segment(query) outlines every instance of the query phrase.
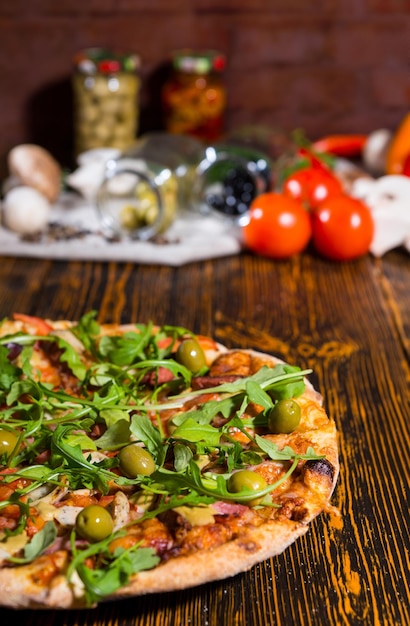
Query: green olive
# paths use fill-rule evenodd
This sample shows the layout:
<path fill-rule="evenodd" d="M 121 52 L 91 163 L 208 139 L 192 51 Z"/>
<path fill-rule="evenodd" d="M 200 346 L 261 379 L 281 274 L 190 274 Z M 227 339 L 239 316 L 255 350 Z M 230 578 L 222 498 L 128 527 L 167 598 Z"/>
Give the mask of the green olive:
<path fill-rule="evenodd" d="M 299 404 L 295 401 L 291 399 L 279 400 L 270 411 L 268 415 L 268 429 L 274 434 L 278 434 L 282 433 L 287 434 L 292 432 L 296 429 L 300 422 L 301 416 L 301 410 Z"/>
<path fill-rule="evenodd" d="M 8 458 L 12 454 L 18 442 L 18 438 L 14 432 L 4 429 L 0 429 L 0 457 L 5 453 Z"/>
<path fill-rule="evenodd" d="M 120 222 L 123 228 L 129 231 L 136 229 L 140 225 L 140 220 L 139 215 L 137 210 L 134 206 L 130 205 L 124 205 L 120 212 Z"/>
<path fill-rule="evenodd" d="M 253 491 L 257 491 L 267 487 L 267 481 L 259 474 L 250 470 L 239 470 L 231 475 L 228 481 L 227 487 L 230 492 L 240 494 L 241 490 Z M 245 502 L 251 506 L 255 506 L 261 502 L 262 498 L 257 498 Z"/>
<path fill-rule="evenodd" d="M 206 366 L 206 361 L 204 352 L 198 342 L 193 337 L 188 339 L 184 339 L 180 344 L 176 352 L 175 358 L 177 362 L 184 366 L 190 371 L 194 373 L 199 371 L 202 368 Z"/>
<path fill-rule="evenodd" d="M 75 526 L 76 530 L 81 537 L 91 542 L 96 542 L 101 541 L 107 537 L 113 532 L 114 526 L 113 519 L 107 509 L 97 504 L 86 506 L 77 516 Z"/>
<path fill-rule="evenodd" d="M 127 477 L 134 478 L 139 475 L 150 476 L 155 470 L 155 463 L 153 458 L 149 452 L 144 448 L 137 444 L 131 444 L 123 448 L 122 448 L 118 455 L 121 469 Z"/>

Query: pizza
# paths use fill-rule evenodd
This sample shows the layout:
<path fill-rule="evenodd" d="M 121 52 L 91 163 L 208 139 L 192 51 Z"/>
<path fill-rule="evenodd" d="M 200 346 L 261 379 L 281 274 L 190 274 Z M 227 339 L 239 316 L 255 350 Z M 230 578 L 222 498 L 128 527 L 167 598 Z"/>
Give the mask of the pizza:
<path fill-rule="evenodd" d="M 91 608 L 110 600 L 187 588 L 237 575 L 280 553 L 308 531 L 312 519 L 329 509 L 339 470 L 337 429 L 324 409 L 322 398 L 309 380 L 310 371 L 291 365 L 270 354 L 243 348 L 229 348 L 208 337 L 194 334 L 184 327 L 136 323 L 124 325 L 98 323 L 98 313 L 92 310 L 76 321 L 42 319 L 16 313 L 0 323 L 0 605 L 15 608 Z"/>

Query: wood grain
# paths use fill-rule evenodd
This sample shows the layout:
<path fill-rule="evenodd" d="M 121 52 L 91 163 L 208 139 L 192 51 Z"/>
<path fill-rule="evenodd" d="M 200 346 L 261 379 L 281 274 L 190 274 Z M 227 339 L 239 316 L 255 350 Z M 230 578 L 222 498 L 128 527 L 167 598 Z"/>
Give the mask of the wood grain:
<path fill-rule="evenodd" d="M 346 264 L 331 263 L 307 254 L 287 261 L 277 262 L 246 255 L 191 264 L 179 268 L 128 264 L 2 259 L 0 263 L 0 316 L 18 311 L 40 316 L 76 319 L 91 308 L 97 310 L 101 322 L 152 321 L 186 326 L 200 333 L 209 334 L 229 346 L 243 346 L 271 352 L 297 365 L 314 369 L 311 379 L 323 394 L 326 410 L 336 421 L 340 435 L 341 473 L 333 501 L 336 508 L 314 520 L 307 534 L 277 558 L 266 561 L 241 576 L 186 591 L 105 604 L 92 611 L 20 611 L 19 618 L 29 626 L 286 626 L 291 625 L 316 626 L 406 626 L 410 623 L 409 600 L 409 449 L 410 265 L 407 253 L 397 250 L 378 260 L 368 257 Z M 12 610 L 2 610 L 2 624 L 18 618 Z"/>

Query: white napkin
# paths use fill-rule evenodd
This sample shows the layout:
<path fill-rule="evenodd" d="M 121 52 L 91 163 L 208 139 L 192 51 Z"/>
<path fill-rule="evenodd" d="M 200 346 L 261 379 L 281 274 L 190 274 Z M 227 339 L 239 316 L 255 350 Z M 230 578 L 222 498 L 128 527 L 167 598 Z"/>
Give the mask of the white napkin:
<path fill-rule="evenodd" d="M 24 241 L 16 234 L 0 226 L 0 256 L 8 256 L 50 258 L 63 260 L 128 261 L 145 264 L 155 264 L 178 266 L 191 262 L 238 254 L 241 250 L 240 231 L 228 221 L 218 217 L 195 214 L 180 215 L 164 235 L 164 239 L 168 242 L 163 244 L 141 241 L 130 241 L 108 242 L 101 234 L 97 210 L 93 204 L 72 193 L 63 193 L 52 208 L 50 221 L 72 226 L 89 231 L 85 236 L 72 239 L 55 241 L 44 238 L 38 242 Z"/>

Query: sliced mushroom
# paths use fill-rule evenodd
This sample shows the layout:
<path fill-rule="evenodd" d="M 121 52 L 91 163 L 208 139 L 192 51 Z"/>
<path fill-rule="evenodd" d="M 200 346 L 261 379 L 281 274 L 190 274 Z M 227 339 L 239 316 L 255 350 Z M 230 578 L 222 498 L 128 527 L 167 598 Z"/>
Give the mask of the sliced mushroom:
<path fill-rule="evenodd" d="M 83 510 L 83 507 L 73 506 L 63 506 L 55 509 L 54 518 L 56 520 L 64 527 L 74 527 L 78 513 Z"/>
<path fill-rule="evenodd" d="M 64 485 L 60 485 L 54 488 L 48 484 L 46 484 L 32 491 L 29 495 L 31 504 L 35 506 L 40 502 L 53 505 L 60 501 L 68 492 L 68 486 Z"/>
<path fill-rule="evenodd" d="M 114 530 L 117 530 L 125 526 L 130 520 L 130 504 L 128 498 L 122 491 L 117 491 L 112 502 L 110 505 L 109 509 L 114 521 Z"/>

